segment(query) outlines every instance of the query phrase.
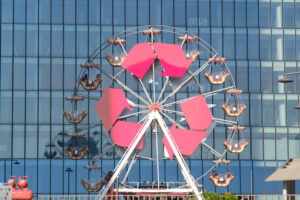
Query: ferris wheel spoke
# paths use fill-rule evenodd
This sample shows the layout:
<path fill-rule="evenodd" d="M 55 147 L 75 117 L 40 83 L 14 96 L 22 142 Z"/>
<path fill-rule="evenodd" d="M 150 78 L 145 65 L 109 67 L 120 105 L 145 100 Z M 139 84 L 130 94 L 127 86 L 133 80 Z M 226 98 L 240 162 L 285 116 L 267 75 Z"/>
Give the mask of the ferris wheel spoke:
<path fill-rule="evenodd" d="M 176 101 L 166 104 L 163 105 L 163 109 L 167 107 L 169 107 L 175 104 L 179 104 L 187 101 L 194 98 L 196 96 L 192 96 L 194 97 L 191 97 L 183 99 Z"/>
<path fill-rule="evenodd" d="M 222 159 L 223 156 L 210 146 L 206 143 L 203 141 L 201 144 L 207 148 L 208 149 L 210 149 L 208 150 L 220 159 Z"/>
<path fill-rule="evenodd" d="M 92 163 L 93 165 L 105 155 L 110 151 L 117 145 L 113 143 L 112 145 L 108 147 L 105 151 L 102 152 L 102 154 L 100 154 L 97 158 L 92 161 Z"/>
<path fill-rule="evenodd" d="M 141 79 L 138 79 L 142 87 L 144 92 L 148 99 L 150 103 L 153 103 L 151 98 L 143 83 Z"/>
<path fill-rule="evenodd" d="M 149 111 L 147 110 L 142 110 L 144 111 L 140 111 L 138 112 L 132 113 L 125 115 L 119 117 L 118 119 L 120 120 L 121 119 L 125 119 L 130 117 L 137 116 L 140 114 L 146 113 Z"/>
<path fill-rule="evenodd" d="M 163 107 L 162 111 L 165 112 L 170 113 L 174 113 L 178 115 L 184 116 L 183 112 L 172 110 L 168 109 L 164 109 Z"/>
<path fill-rule="evenodd" d="M 203 96 L 207 97 L 215 95 L 223 91 L 225 91 L 233 88 L 236 86 L 230 86 L 225 88 L 224 88 L 217 90 L 216 90 L 209 92 L 203 94 Z"/>
<path fill-rule="evenodd" d="M 123 83 L 119 80 L 110 74 L 98 67 L 99 70 L 104 74 L 110 78 L 118 84 L 128 92 L 130 93 L 141 101 L 147 105 L 150 105 L 145 99 L 138 95 L 138 94 L 128 87 Z"/>
<path fill-rule="evenodd" d="M 135 162 L 137 157 L 137 153 L 136 152 L 133 156 L 130 164 L 122 181 L 122 182 L 120 183 L 125 184 L 126 181 L 131 170 L 133 165 Z"/>
<path fill-rule="evenodd" d="M 201 72 L 209 65 L 209 61 L 208 61 L 204 64 L 197 70 L 188 78 L 184 81 L 172 92 L 159 103 L 162 105 L 169 99 L 169 98 L 173 96 L 185 86 L 185 84 L 189 82 L 193 77 L 197 75 Z M 214 58 L 218 55 L 217 54 L 212 57 Z"/>
<path fill-rule="evenodd" d="M 125 55 L 127 55 L 127 52 L 124 47 L 119 37 L 117 37 L 117 39 L 119 43 L 119 44 L 121 47 Z"/>
<path fill-rule="evenodd" d="M 214 121 L 218 123 L 229 125 L 235 125 L 238 123 L 236 121 L 232 121 L 218 118 L 213 118 Z"/>
<path fill-rule="evenodd" d="M 169 82 L 169 77 L 167 77 L 162 89 L 157 100 L 158 103 L 161 98 Z"/>
<path fill-rule="evenodd" d="M 161 114 L 169 121 L 174 124 L 175 122 L 177 127 L 178 126 L 180 129 L 186 129 L 184 127 L 179 124 L 179 123 L 174 120 L 169 116 L 163 112 L 160 112 L 160 114 Z"/>

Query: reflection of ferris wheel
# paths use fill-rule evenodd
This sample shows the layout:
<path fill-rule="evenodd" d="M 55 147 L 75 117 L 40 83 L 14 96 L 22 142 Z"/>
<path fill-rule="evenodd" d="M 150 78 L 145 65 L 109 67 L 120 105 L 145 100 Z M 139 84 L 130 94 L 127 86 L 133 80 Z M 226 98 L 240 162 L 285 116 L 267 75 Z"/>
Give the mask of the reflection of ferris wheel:
<path fill-rule="evenodd" d="M 75 128 L 68 136 L 74 138 L 76 142 L 68 145 L 65 150 L 71 159 L 82 159 L 89 150 L 86 144 L 78 141 L 93 127 L 102 126 L 113 143 L 103 153 L 93 160 L 92 165 L 85 167 L 90 170 L 98 170 L 99 166 L 94 164 L 115 147 L 122 155 L 120 161 L 112 172 L 108 173 L 105 179 L 96 181 L 83 180 L 86 190 L 106 194 L 109 190 L 127 194 L 156 193 L 194 193 L 198 199 L 202 198 L 198 189 L 198 181 L 211 171 L 213 172 L 210 177 L 216 186 L 227 186 L 233 177 L 228 168 L 228 162 L 224 157 L 227 150 L 232 153 L 239 153 L 247 146 L 247 142 L 241 135 L 242 127 L 238 125 L 238 118 L 246 107 L 239 98 L 242 91 L 237 89 L 232 76 L 226 64 L 226 59 L 219 56 L 215 50 L 200 38 L 191 33 L 177 28 L 165 26 L 142 26 L 144 27 L 133 28 L 115 35 L 92 53 L 86 63 L 80 65 L 81 71 L 72 97 L 65 98 L 72 103 L 71 109 L 63 113 L 68 122 L 74 124 Z M 200 145 L 207 149 L 215 156 L 216 160 L 212 165 L 211 169 L 198 178 L 192 176 L 184 158 L 192 155 Z M 136 159 L 147 159 L 154 162 L 157 169 L 157 179 L 154 183 L 143 179 L 141 183 L 128 183 L 127 179 Z M 160 180 L 159 160 L 175 158 L 180 168 L 186 183 L 170 183 Z M 205 141 L 217 124 L 226 125 L 231 132 L 223 144 L 215 144 L 227 147 L 223 152 L 219 152 Z M 79 128 L 78 124 L 84 121 L 88 113 L 81 110 L 79 104 L 95 99 L 100 101 L 94 105 L 101 120 L 100 124 L 84 123 Z M 228 170 L 224 175 L 216 172 L 217 167 L 226 164 Z M 219 105 L 212 101 L 213 97 L 220 96 L 224 98 L 227 100 Z M 119 181 L 118 188 L 112 189 L 115 181 Z M 212 116 L 222 110 L 223 115 Z M 99 56 L 102 62 L 98 63 Z M 153 151 L 147 152 L 152 147 Z M 149 140 L 149 134 L 153 139 Z M 119 180 L 122 174 L 123 180 Z M 101 94 L 99 99 L 100 87 Z"/>

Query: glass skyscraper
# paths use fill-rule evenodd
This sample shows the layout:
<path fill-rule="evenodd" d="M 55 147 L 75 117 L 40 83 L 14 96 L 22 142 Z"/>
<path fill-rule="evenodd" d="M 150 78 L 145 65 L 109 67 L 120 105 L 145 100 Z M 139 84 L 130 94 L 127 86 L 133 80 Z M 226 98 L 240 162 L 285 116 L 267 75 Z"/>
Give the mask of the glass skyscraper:
<path fill-rule="evenodd" d="M 298 76 L 293 76 L 294 82 L 285 86 L 276 82 L 284 73 L 297 71 L 300 66 L 300 0 L 142 0 L 0 0 L 1 41 L 0 58 L 1 65 L 0 70 L 0 182 L 5 182 L 13 175 L 19 176 L 28 175 L 30 187 L 35 194 L 65 194 L 70 186 L 70 193 L 79 194 L 87 194 L 79 181 L 88 176 L 88 171 L 82 167 L 88 164 L 88 158 L 76 161 L 50 150 L 54 142 L 64 143 L 64 138 L 59 136 L 71 126 L 63 119 L 62 112 L 68 106 L 63 98 L 72 95 L 80 71 L 79 65 L 85 62 L 90 54 L 105 41 L 117 33 L 133 27 L 150 24 L 175 26 L 191 32 L 199 36 L 216 49 L 218 53 L 227 59 L 227 63 L 235 79 L 238 88 L 244 90 L 242 97 L 248 108 L 240 118 L 240 124 L 246 126 L 245 135 L 250 144 L 240 155 L 228 154 L 226 158 L 232 160 L 230 168 L 235 178 L 227 188 L 215 188 L 207 177 L 202 180 L 205 189 L 218 192 L 228 191 L 239 194 L 281 194 L 282 184 L 278 182 L 265 182 L 264 180 L 288 159 L 300 157 L 300 145 L 299 112 L 292 107 L 298 104 L 300 90 Z M 88 143 L 91 150 L 88 156 L 90 157 L 100 154 L 109 144 L 99 128 L 89 131 Z M 188 160 L 192 173 L 197 176 L 210 169 L 213 156 L 203 153 Z M 137 181 L 142 177 L 153 179 L 154 167 L 145 160 L 139 160 L 135 166 L 135 174 L 129 178 Z M 175 163 L 165 159 L 160 166 L 165 169 L 165 178 L 171 176 L 175 180 L 179 179 L 180 172 Z M 118 156 L 110 152 L 101 162 L 105 171 L 112 170 L 119 160 Z M 226 134 L 223 127 L 214 129 L 214 140 L 224 140 Z M 86 102 L 85 108 L 92 111 L 95 102 Z M 71 180 L 68 184 L 68 174 L 65 170 L 70 166 L 73 171 L 69 174 Z M 296 192 L 300 194 L 300 183 L 296 181 Z M 90 116 L 89 120 L 99 120 Z M 17 160 L 21 164 L 15 164 Z"/>

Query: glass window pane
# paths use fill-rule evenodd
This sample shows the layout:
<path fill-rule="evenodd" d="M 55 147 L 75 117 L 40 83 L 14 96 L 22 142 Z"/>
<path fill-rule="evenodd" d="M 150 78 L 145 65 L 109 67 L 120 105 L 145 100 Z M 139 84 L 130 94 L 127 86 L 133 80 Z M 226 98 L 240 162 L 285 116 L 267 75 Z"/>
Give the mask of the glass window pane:
<path fill-rule="evenodd" d="M 52 0 L 52 24 L 62 24 L 63 20 L 63 1 L 59 0 Z"/>
<path fill-rule="evenodd" d="M 249 91 L 255 93 L 260 93 L 260 63 L 257 61 L 250 61 L 249 64 Z"/>
<path fill-rule="evenodd" d="M 42 159 L 38 161 L 38 186 L 39 184 L 38 190 L 40 194 L 49 194 L 50 192 L 50 160 L 46 160 Z"/>
<path fill-rule="evenodd" d="M 1 79 L 1 90 L 11 90 L 12 88 L 13 83 L 12 72 L 12 59 L 10 58 L 6 58 L 2 57 L 1 60 L 1 71 L 0 75 Z"/>
<path fill-rule="evenodd" d="M 11 158 L 11 141 L 12 127 L 9 125 L 0 125 L 0 130 L 2 135 L 2 139 L 0 141 L 0 146 L 1 152 L 0 157 L 3 158 Z"/>
<path fill-rule="evenodd" d="M 293 95 L 289 94 L 288 96 L 287 94 L 287 100 L 286 104 L 287 114 L 286 121 L 287 119 L 287 126 L 298 126 L 299 122 L 298 117 L 298 110 L 293 108 L 295 107 L 294 106 L 298 105 L 298 95 Z"/>
<path fill-rule="evenodd" d="M 284 1 L 283 2 L 283 27 L 288 28 L 293 28 L 294 26 L 294 21 L 295 23 L 294 17 L 295 13 L 294 12 L 294 1 L 292 0 L 286 0 Z"/>
<path fill-rule="evenodd" d="M 1 27 L 1 56 L 12 56 L 13 52 L 13 30 L 12 32 L 13 28 L 12 25 L 6 24 L 2 24 Z"/>
<path fill-rule="evenodd" d="M 29 90 L 37 90 L 38 86 L 38 63 L 37 58 L 27 58 L 26 61 L 26 89 Z"/>
<path fill-rule="evenodd" d="M 235 29 L 229 28 L 224 28 L 224 57 L 228 59 L 234 59 L 235 57 L 235 53 L 234 49 L 235 45 L 234 30 Z"/>
<path fill-rule="evenodd" d="M 13 21 L 13 1 L 11 0 L 2 0 L 1 9 L 1 19 L 2 23 L 12 23 Z"/>
<path fill-rule="evenodd" d="M 262 109 L 263 119 L 263 125 L 266 126 L 274 126 L 274 114 L 275 116 L 274 109 L 274 104 L 273 106 L 274 99 L 272 94 L 266 94 L 262 95 L 263 98 L 262 105 L 263 111 Z M 265 137 L 264 139 L 266 139 Z"/>
<path fill-rule="evenodd" d="M 66 25 L 64 29 L 64 56 L 67 57 L 75 57 L 75 26 L 70 25 Z"/>
<path fill-rule="evenodd" d="M 76 34 L 77 40 L 76 42 L 77 46 L 77 57 L 84 57 L 84 58 L 88 57 L 88 27 L 86 26 L 77 26 L 77 36 Z"/>
<path fill-rule="evenodd" d="M 261 62 L 261 91 L 264 93 L 272 93 L 272 89 L 273 83 L 272 75 L 273 71 L 272 66 L 272 62 L 267 62 Z"/>
<path fill-rule="evenodd" d="M 223 26 L 226 27 L 233 27 L 234 25 L 234 1 L 232 0 L 224 0 L 223 3 Z"/>
<path fill-rule="evenodd" d="M 270 17 L 271 13 L 270 4 L 270 0 L 260 0 L 259 3 L 259 26 L 262 27 L 270 27 L 271 23 Z"/>
<path fill-rule="evenodd" d="M 246 61 L 237 61 L 237 80 L 236 78 L 237 87 L 242 90 L 246 93 L 248 92 L 248 76 L 249 78 L 248 69 L 248 62 Z"/>
<path fill-rule="evenodd" d="M 259 31 L 260 30 L 256 29 L 249 28 L 248 31 L 248 46 L 247 44 L 248 50 L 248 59 L 259 60 Z"/>
<path fill-rule="evenodd" d="M 101 24 L 104 25 L 112 25 L 112 1 L 110 0 L 102 0 L 101 3 Z"/>
<path fill-rule="evenodd" d="M 38 56 L 38 26 L 36 25 L 27 25 L 26 36 L 26 56 Z"/>
<path fill-rule="evenodd" d="M 175 26 L 185 26 L 185 1 L 179 0 L 175 0 L 173 1 L 174 3 L 174 20 Z"/>
<path fill-rule="evenodd" d="M 13 40 L 14 48 L 14 55 L 17 56 L 25 56 L 25 39 L 26 41 L 25 34 L 25 25 L 16 24 L 18 25 L 14 25 L 14 42 Z"/>
<path fill-rule="evenodd" d="M 25 59 L 23 58 L 14 58 L 13 75 L 13 85 L 15 90 L 25 90 Z"/>
<path fill-rule="evenodd" d="M 27 3 L 27 14 L 26 12 L 27 19 L 27 23 L 37 23 L 38 21 L 38 0 L 28 0 L 26 1 Z"/>
<path fill-rule="evenodd" d="M 274 160 L 275 158 L 275 128 L 264 128 L 264 159 L 267 160 Z"/>
<path fill-rule="evenodd" d="M 50 26 L 46 25 L 40 25 L 39 28 L 39 56 L 48 57 L 50 56 Z"/>
<path fill-rule="evenodd" d="M 113 24 L 116 25 L 124 25 L 124 18 L 125 20 L 124 14 L 125 16 L 124 12 L 124 8 L 125 0 L 114 0 L 113 3 L 113 11 L 114 9 L 113 16 L 114 21 Z"/>
<path fill-rule="evenodd" d="M 289 134 L 288 132 L 289 136 L 289 158 L 299 158 L 300 156 L 300 146 L 299 133 L 300 135 L 299 130 L 299 128 L 289 128 Z"/>
<path fill-rule="evenodd" d="M 76 23 L 79 24 L 87 24 L 88 20 L 88 3 L 90 3 L 86 0 L 76 0 Z"/>
<path fill-rule="evenodd" d="M 296 30 L 296 60 L 300 60 L 300 30 Z M 300 12 L 300 9 L 299 10 Z M 299 20 L 300 22 L 300 19 Z"/>
<path fill-rule="evenodd" d="M 26 123 L 29 124 L 37 124 L 38 108 L 38 101 L 37 92 L 35 91 L 27 91 L 26 94 Z"/>
<path fill-rule="evenodd" d="M 53 25 L 52 28 L 52 39 L 51 43 L 52 47 L 52 57 L 61 57 L 63 53 L 63 27 L 59 25 Z"/>
<path fill-rule="evenodd" d="M 269 29 L 260 29 L 260 59 L 263 60 L 271 60 L 271 30 Z"/>
<path fill-rule="evenodd" d="M 275 94 L 275 126 L 286 126 L 286 104 L 285 95 L 283 94 Z"/>
<path fill-rule="evenodd" d="M 26 135 L 25 139 L 26 145 L 26 158 L 37 158 L 37 134 L 38 134 L 37 130 L 37 126 L 35 125 L 27 125 L 26 128 Z M 31 178 L 33 178 L 32 176 Z"/>
<path fill-rule="evenodd" d="M 284 60 L 295 60 L 295 54 L 296 50 L 295 45 L 295 30 L 284 30 Z"/>
<path fill-rule="evenodd" d="M 39 0 L 39 23 L 45 24 L 49 24 L 50 22 L 50 15 L 51 1 L 47 0 Z"/>
<path fill-rule="evenodd" d="M 283 32 L 282 30 L 274 29 L 272 31 L 272 59 L 275 60 L 282 60 L 283 58 Z"/>
<path fill-rule="evenodd" d="M 212 45 L 219 55 L 223 56 L 223 51 L 221 50 L 223 50 L 222 46 L 223 48 L 222 33 L 222 29 L 220 28 L 212 28 L 212 29 L 211 41 L 212 39 L 211 44 Z"/>
<path fill-rule="evenodd" d="M 88 13 L 89 17 L 88 21 L 89 19 L 89 24 L 95 24 L 99 25 L 100 23 L 100 8 L 101 2 L 97 0 L 90 0 L 89 3 L 89 8 Z"/>
<path fill-rule="evenodd" d="M 39 115 L 39 123 L 42 124 L 50 124 L 50 92 L 39 92 L 39 113 L 43 113 Z M 49 142 L 49 137 L 47 141 Z M 39 145 L 41 146 L 42 144 L 40 143 Z M 40 139 L 42 139 L 41 136 Z M 40 133 L 39 135 L 41 135 Z"/>
<path fill-rule="evenodd" d="M 157 25 L 161 24 L 161 0 L 153 0 L 151 1 L 150 2 L 150 24 L 154 24 Z M 190 14 L 193 14 L 192 10 L 190 10 Z"/>
<path fill-rule="evenodd" d="M 295 27 L 298 28 L 300 27 L 300 1 L 295 1 Z"/>
<path fill-rule="evenodd" d="M 75 11 L 75 0 L 64 0 L 64 23 L 67 24 L 75 24 L 75 18 L 76 20 Z M 109 18 L 111 17 L 107 16 L 105 17 Z"/>
<path fill-rule="evenodd" d="M 288 158 L 288 150 L 287 152 L 288 147 L 287 132 L 287 128 L 276 128 L 276 159 L 279 160 L 287 160 Z"/>
<path fill-rule="evenodd" d="M 272 27 L 278 27 L 278 28 L 282 27 L 282 3 L 280 1 L 276 0 L 277 1 L 272 0 L 271 5 L 271 13 Z"/>
<path fill-rule="evenodd" d="M 211 6 L 211 26 L 215 27 L 222 26 L 222 1 L 220 0 L 212 0 L 211 3 L 210 8 Z"/>
<path fill-rule="evenodd" d="M 24 0 L 14 0 L 14 23 L 25 23 L 25 18 L 26 20 L 25 16 L 26 6 L 25 7 L 26 1 Z"/>
<path fill-rule="evenodd" d="M 137 1 L 135 0 L 126 0 L 126 24 L 129 25 L 136 25 L 137 23 L 137 8 L 136 10 L 137 6 Z M 163 8 L 162 12 L 164 13 L 165 12 L 172 12 L 172 9 L 166 9 L 164 10 Z M 166 0 L 161 3 L 164 5 L 164 3 L 170 3 L 170 1 Z"/>
<path fill-rule="evenodd" d="M 198 25 L 197 12 L 197 1 L 195 0 L 191 0 L 193 1 L 187 1 L 187 26 L 196 26 Z"/>
<path fill-rule="evenodd" d="M 0 96 L 1 101 L 0 106 L 1 111 L 0 114 L 0 123 L 3 124 L 11 124 L 12 122 L 12 105 L 13 101 L 12 96 L 12 92 L 10 91 L 1 91 Z M 3 133 L 5 132 L 0 132 Z"/>
<path fill-rule="evenodd" d="M 40 58 L 39 61 L 39 89 L 42 90 L 50 90 L 50 72 L 51 74 L 50 67 L 50 59 L 48 58 Z"/>
<path fill-rule="evenodd" d="M 246 0 L 236 0 L 235 3 L 235 26 L 238 27 L 245 27 L 246 25 Z M 253 13 L 252 14 L 253 16 Z"/>
<path fill-rule="evenodd" d="M 278 83 L 278 81 L 280 78 L 284 73 L 284 62 L 279 61 L 275 61 L 274 63 L 273 61 L 273 93 L 284 93 L 284 84 Z"/>
<path fill-rule="evenodd" d="M 248 0 L 247 3 L 247 27 L 258 27 L 258 0 Z"/>
<path fill-rule="evenodd" d="M 13 125 L 13 145 L 12 143 L 13 148 L 12 153 L 13 151 L 13 157 L 16 158 L 23 158 L 24 156 L 24 141 L 25 137 L 24 132 L 24 125 Z"/>
<path fill-rule="evenodd" d="M 247 59 L 247 31 L 248 30 L 244 29 L 237 28 L 236 31 L 236 59 Z M 251 44 L 252 46 L 252 43 Z"/>
<path fill-rule="evenodd" d="M 259 94 L 251 94 L 250 97 L 250 124 L 253 126 L 261 126 L 261 110 L 262 112 L 261 106 L 262 102 L 261 101 L 261 95 Z"/>
<path fill-rule="evenodd" d="M 209 26 L 210 24 L 210 1 L 208 0 L 199 0 L 199 12 L 198 10 L 199 18 L 199 26 Z"/>
<path fill-rule="evenodd" d="M 265 180 L 264 182 L 265 177 L 264 172 L 264 162 L 262 161 L 253 161 L 253 192 L 256 194 L 264 194 L 265 189 L 264 184 Z"/>
<path fill-rule="evenodd" d="M 54 90 L 62 90 L 63 88 L 63 63 L 62 59 L 58 58 L 53 58 L 51 64 L 51 73 L 52 77 L 51 84 L 51 89 Z"/>

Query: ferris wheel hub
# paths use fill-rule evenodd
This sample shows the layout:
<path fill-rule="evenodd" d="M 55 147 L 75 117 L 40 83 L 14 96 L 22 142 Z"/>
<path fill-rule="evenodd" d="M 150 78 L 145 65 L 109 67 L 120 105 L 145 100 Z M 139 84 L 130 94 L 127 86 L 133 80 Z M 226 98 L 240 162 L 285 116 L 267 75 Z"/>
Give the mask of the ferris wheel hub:
<path fill-rule="evenodd" d="M 161 107 L 159 103 L 152 103 L 149 108 L 150 112 L 155 111 L 160 111 L 161 109 Z"/>

